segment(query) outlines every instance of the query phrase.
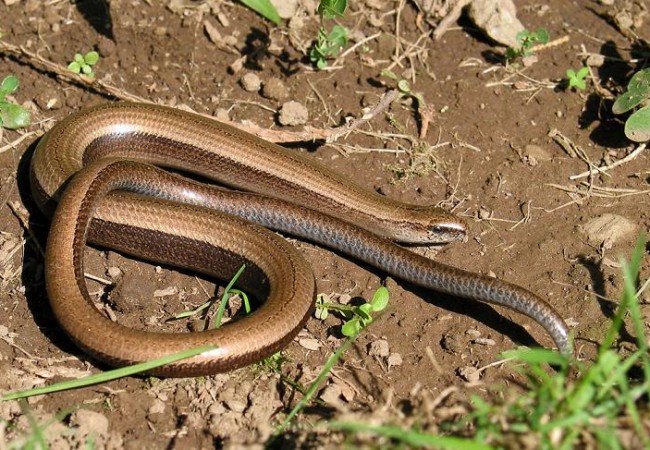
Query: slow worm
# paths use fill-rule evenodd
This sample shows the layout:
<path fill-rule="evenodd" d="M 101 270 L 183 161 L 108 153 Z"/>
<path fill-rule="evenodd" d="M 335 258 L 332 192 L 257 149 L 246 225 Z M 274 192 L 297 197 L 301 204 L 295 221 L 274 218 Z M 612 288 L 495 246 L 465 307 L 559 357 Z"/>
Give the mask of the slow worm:
<path fill-rule="evenodd" d="M 394 243 L 444 243 L 465 237 L 465 222 L 440 209 L 400 203 L 360 187 L 297 152 L 290 151 L 220 123 L 170 108 L 143 104 L 119 103 L 100 106 L 72 115 L 55 125 L 40 141 L 33 156 L 30 175 L 33 195 L 44 212 L 53 216 L 46 252 L 46 285 L 53 312 L 64 330 L 78 346 L 99 360 L 115 365 L 136 363 L 200 345 L 217 344 L 217 350 L 154 370 L 153 374 L 167 376 L 193 376 L 229 370 L 255 362 L 283 348 L 298 333 L 312 310 L 315 286 L 310 267 L 294 247 L 270 231 L 248 221 L 319 243 L 372 265 L 396 277 L 426 288 L 468 299 L 502 305 L 532 318 L 548 332 L 560 350 L 571 352 L 567 327 L 560 315 L 546 302 L 527 290 L 504 281 L 457 269 L 418 255 Z M 248 267 L 238 284 L 266 302 L 255 312 L 219 329 L 190 333 L 164 333 L 130 329 L 109 320 L 96 309 L 87 291 L 83 274 L 84 245 L 87 241 L 141 258 L 197 271 L 227 280 L 243 262 Z M 216 188 L 167 172 L 160 167 L 197 175 L 250 193 Z"/>

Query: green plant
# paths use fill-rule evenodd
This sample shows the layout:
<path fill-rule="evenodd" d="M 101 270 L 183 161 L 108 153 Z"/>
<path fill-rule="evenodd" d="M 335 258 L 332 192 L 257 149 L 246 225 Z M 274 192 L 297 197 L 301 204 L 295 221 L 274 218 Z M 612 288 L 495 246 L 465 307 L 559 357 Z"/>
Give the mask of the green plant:
<path fill-rule="evenodd" d="M 586 89 L 586 78 L 589 73 L 589 68 L 585 66 L 585 67 L 580 68 L 577 72 L 570 68 L 566 72 L 568 79 L 568 84 L 569 88 L 573 88 L 577 89 L 582 90 Z"/>
<path fill-rule="evenodd" d="M 342 333 L 348 337 L 334 354 L 330 356 L 318 375 L 309 387 L 300 401 L 287 416 L 281 425 L 277 427 L 274 434 L 275 436 L 284 431 L 294 418 L 310 402 L 321 384 L 344 353 L 349 349 L 361 332 L 374 321 L 371 313 L 383 311 L 387 306 L 390 295 L 388 289 L 382 286 L 376 290 L 371 301 L 358 306 L 350 306 L 335 304 L 325 300 L 328 296 L 318 295 L 315 315 L 323 320 L 328 316 L 330 310 L 336 310 L 342 313 L 346 320 L 342 327 Z"/>
<path fill-rule="evenodd" d="M 10 400 L 79 388 L 137 374 L 174 362 L 191 357 L 216 348 L 216 346 L 202 346 L 141 363 L 96 374 L 76 380 L 70 380 L 43 387 L 30 390 L 3 394 L 1 400 Z M 250 310 L 248 298 L 242 291 L 232 288 L 247 266 L 243 264 L 225 287 L 221 300 L 221 304 L 215 319 L 215 329 L 220 326 L 226 303 L 232 293 L 242 296 L 247 314 Z M 211 306 L 213 302 L 207 302 L 193 310 L 176 315 L 175 319 L 194 315 Z"/>
<path fill-rule="evenodd" d="M 317 295 L 316 308 L 316 315 L 319 319 L 324 320 L 328 317 L 330 310 L 336 310 L 344 317 L 345 321 L 342 327 L 341 331 L 344 336 L 349 337 L 357 336 L 361 331 L 372 323 L 373 319 L 372 314 L 382 312 L 386 307 L 389 300 L 389 291 L 384 287 L 379 287 L 370 301 L 357 306 L 351 306 L 332 303 L 329 299 L 327 295 L 321 294 Z"/>
<path fill-rule="evenodd" d="M 216 315 L 214 327 L 218 329 L 221 325 L 226 306 L 232 295 L 237 295 L 241 297 L 243 301 L 246 314 L 249 314 L 251 310 L 249 300 L 247 294 L 240 290 L 233 288 L 233 287 L 247 266 L 243 264 L 234 275 L 226 286 L 221 297 L 220 305 Z M 173 320 L 181 319 L 195 315 L 212 306 L 215 302 L 211 299 L 192 310 L 182 312 L 173 317 Z"/>
<path fill-rule="evenodd" d="M 72 62 L 68 66 L 68 70 L 74 73 L 78 74 L 82 74 L 92 78 L 94 78 L 95 74 L 92 67 L 98 62 L 99 58 L 99 53 L 95 51 L 91 51 L 83 55 L 80 53 L 75 54 Z"/>
<path fill-rule="evenodd" d="M 589 436 L 588 441 L 595 442 L 595 448 L 625 448 L 617 431 L 621 422 L 630 423 L 643 448 L 648 448 L 650 440 L 644 420 L 647 414 L 643 399 L 650 395 L 650 358 L 643 317 L 640 311 L 636 288 L 643 251 L 643 240 L 640 239 L 630 264 L 623 260 L 624 292 L 617 312 L 599 350 L 598 358 L 589 366 L 560 354 L 542 349 L 506 352 L 505 356 L 522 365 L 518 370 L 527 380 L 527 391 L 520 395 L 513 396 L 500 404 L 491 404 L 478 398 L 472 400 L 475 410 L 467 420 L 477 427 L 477 438 L 501 447 L 506 441 L 529 435 L 534 435 L 540 449 L 577 448 L 582 446 L 585 436 Z M 637 350 L 627 357 L 620 355 L 611 346 L 622 327 L 624 318 L 629 315 L 631 319 L 632 329 L 636 336 Z M 637 371 L 640 376 L 631 375 Z M 507 424 L 506 430 L 502 425 Z"/>
<path fill-rule="evenodd" d="M 348 31 L 345 27 L 338 25 L 334 25 L 329 33 L 325 26 L 325 20 L 329 20 L 343 16 L 347 7 L 347 0 L 321 0 L 317 10 L 321 23 L 318 32 L 317 41 L 309 52 L 310 61 L 320 70 L 328 66 L 327 59 L 337 57 L 341 49 L 347 44 L 348 38 Z"/>
<path fill-rule="evenodd" d="M 276 9 L 270 1 L 271 0 L 240 0 L 244 5 L 261 15 L 268 20 L 272 22 L 276 25 L 280 25 L 280 17 Z"/>
<path fill-rule="evenodd" d="M 409 81 L 405 79 L 401 78 L 391 70 L 385 69 L 381 71 L 381 76 L 391 79 L 395 82 L 395 87 L 399 92 L 400 98 L 406 97 L 410 97 L 416 101 L 418 109 L 425 106 L 426 104 L 422 95 L 419 93 L 412 91 Z"/>
<path fill-rule="evenodd" d="M 76 408 L 67 408 L 58 412 L 50 418 L 39 421 L 33 413 L 29 405 L 25 402 L 20 402 L 20 409 L 27 420 L 28 428 L 17 427 L 15 423 L 10 423 L 0 418 L 0 448 L 10 450 L 24 450 L 28 449 L 33 450 L 50 448 L 48 440 L 48 428 L 55 424 L 62 424 L 73 413 Z M 7 431 L 13 432 L 14 436 L 10 441 L 5 441 Z"/>
<path fill-rule="evenodd" d="M 619 96 L 613 105 L 612 110 L 614 114 L 621 114 L 638 107 L 626 120 L 624 130 L 626 136 L 631 140 L 637 142 L 645 142 L 650 140 L 650 105 L 647 103 L 650 98 L 650 67 L 639 71 L 634 74 L 630 80 L 627 87 L 627 91 Z"/>
<path fill-rule="evenodd" d="M 6 100 L 6 97 L 16 91 L 19 86 L 19 79 L 13 74 L 5 77 L 0 85 L 0 126 L 9 129 L 16 129 L 28 126 L 31 122 L 30 114 L 26 109 L 19 105 Z"/>
<path fill-rule="evenodd" d="M 648 281 L 637 291 L 639 272 L 644 251 L 644 238 L 639 240 L 630 262 L 621 261 L 624 278 L 624 290 L 618 310 L 601 345 L 596 360 L 590 365 L 554 351 L 543 349 L 528 349 L 506 352 L 504 356 L 522 376 L 523 382 L 517 383 L 521 388 L 491 388 L 497 392 L 489 402 L 475 395 L 471 401 L 473 410 L 468 416 L 457 422 L 439 424 L 449 434 L 473 435 L 470 439 L 434 435 L 421 431 L 416 427 L 411 429 L 353 422 L 329 422 L 330 427 L 356 433 L 364 432 L 391 438 L 397 444 L 450 449 L 474 449 L 533 448 L 545 450 L 583 448 L 615 449 L 632 448 L 650 448 L 650 418 L 647 401 L 650 391 L 650 359 L 648 339 L 645 335 L 646 324 L 639 305 L 640 293 L 650 285 Z M 624 318 L 629 318 L 631 323 L 625 333 L 635 335 L 637 349 L 625 357 L 613 349 L 612 344 L 622 329 Z"/>
<path fill-rule="evenodd" d="M 528 56 L 532 54 L 531 50 L 535 45 L 548 43 L 549 39 L 548 31 L 544 28 L 539 28 L 534 31 L 523 30 L 516 34 L 517 48 L 509 47 L 506 51 L 505 58 L 509 63 L 518 58 Z"/>
<path fill-rule="evenodd" d="M 77 389 L 125 377 L 143 373 L 158 367 L 195 356 L 216 349 L 217 346 L 208 345 L 190 349 L 145 362 L 132 365 L 95 374 L 78 379 L 69 380 L 42 387 L 24 391 L 20 391 L 3 394 L 1 398 L 3 401 L 12 400 L 57 392 L 72 389 Z"/>

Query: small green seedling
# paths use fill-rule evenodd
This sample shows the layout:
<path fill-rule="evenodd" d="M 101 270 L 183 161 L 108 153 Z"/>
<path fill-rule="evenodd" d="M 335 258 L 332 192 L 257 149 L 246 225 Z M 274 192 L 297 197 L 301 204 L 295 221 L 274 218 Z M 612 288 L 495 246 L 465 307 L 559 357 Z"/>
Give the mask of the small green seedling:
<path fill-rule="evenodd" d="M 335 304 L 328 301 L 328 297 L 322 294 L 318 296 L 316 304 L 316 317 L 323 320 L 328 316 L 330 308 L 340 312 L 346 320 L 341 329 L 342 334 L 347 337 L 356 337 L 361 331 L 372 323 L 373 320 L 372 313 L 382 312 L 387 306 L 389 299 L 389 293 L 388 289 L 384 287 L 379 287 L 370 301 L 358 306 L 351 306 Z"/>
<path fill-rule="evenodd" d="M 76 53 L 72 62 L 68 66 L 68 70 L 74 73 L 78 74 L 82 74 L 92 78 L 94 78 L 95 74 L 92 67 L 98 62 L 99 58 L 99 53 L 95 51 L 91 51 L 83 55 L 80 53 Z"/>
<path fill-rule="evenodd" d="M 617 98 L 612 108 L 613 114 L 621 114 L 638 107 L 626 120 L 624 130 L 626 136 L 631 140 L 637 142 L 645 142 L 650 140 L 650 104 L 647 104 L 650 97 L 650 68 L 636 72 L 632 77 L 627 86 L 627 91 Z"/>
<path fill-rule="evenodd" d="M 272 3 L 268 0 L 240 0 L 242 4 L 246 6 L 259 14 L 276 25 L 280 25 L 280 17 L 276 9 Z"/>
<path fill-rule="evenodd" d="M 9 129 L 16 129 L 26 127 L 32 122 L 28 111 L 20 105 L 11 102 L 5 99 L 6 97 L 16 91 L 19 86 L 18 78 L 13 74 L 5 77 L 0 85 L 0 126 Z"/>
<path fill-rule="evenodd" d="M 296 416 L 311 402 L 317 391 L 334 366 L 351 346 L 363 330 L 373 322 L 372 313 L 383 311 L 387 306 L 389 299 L 389 290 L 381 285 L 375 292 L 371 301 L 358 306 L 348 306 L 331 303 L 327 295 L 319 294 L 316 303 L 316 316 L 323 320 L 327 317 L 329 309 L 339 310 L 347 320 L 342 329 L 342 333 L 347 337 L 342 345 L 328 359 L 318 375 L 308 388 L 303 397 L 290 412 L 282 423 L 275 430 L 275 436 L 284 431 Z"/>
<path fill-rule="evenodd" d="M 549 35 L 547 30 L 543 28 L 539 28 L 534 31 L 523 30 L 516 35 L 516 39 L 518 46 L 517 48 L 511 47 L 507 49 L 505 57 L 508 62 L 511 62 L 516 59 L 522 57 L 529 56 L 532 54 L 531 50 L 535 45 L 544 44 L 549 41 Z"/>
<path fill-rule="evenodd" d="M 589 68 L 585 66 L 585 67 L 580 68 L 577 72 L 570 68 L 566 72 L 568 79 L 568 84 L 569 88 L 572 88 L 582 90 L 586 89 L 586 78 L 589 73 Z"/>
<path fill-rule="evenodd" d="M 347 337 L 357 336 L 361 331 L 372 323 L 374 319 L 371 313 L 377 313 L 383 311 L 387 306 L 389 298 L 389 291 L 384 287 L 380 287 L 373 296 L 370 302 L 361 305 L 353 308 L 351 312 L 354 315 L 342 326 L 341 333 Z"/>
<path fill-rule="evenodd" d="M 401 78 L 396 74 L 389 70 L 385 69 L 381 71 L 381 76 L 388 78 L 396 82 L 395 86 L 399 92 L 401 97 L 410 97 L 417 101 L 418 108 L 425 106 L 425 102 L 423 96 L 416 92 L 412 91 L 410 84 L 406 79 Z"/>
<path fill-rule="evenodd" d="M 327 59 L 337 57 L 341 49 L 347 45 L 348 39 L 348 31 L 344 26 L 336 25 L 328 32 L 324 25 L 324 21 L 343 16 L 347 7 L 347 0 L 321 0 L 317 10 L 321 20 L 321 25 L 319 28 L 317 41 L 310 51 L 309 56 L 311 62 L 320 70 L 328 66 Z"/>

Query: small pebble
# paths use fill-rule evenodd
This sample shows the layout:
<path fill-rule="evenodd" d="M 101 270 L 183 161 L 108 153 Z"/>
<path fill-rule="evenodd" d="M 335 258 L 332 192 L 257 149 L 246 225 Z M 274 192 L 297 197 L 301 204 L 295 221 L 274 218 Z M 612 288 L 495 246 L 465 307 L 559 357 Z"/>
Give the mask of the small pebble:
<path fill-rule="evenodd" d="M 605 62 L 605 56 L 600 54 L 591 54 L 593 55 L 589 55 L 586 61 L 586 65 L 590 67 L 593 67 L 598 68 L 603 66 Z"/>
<path fill-rule="evenodd" d="M 475 383 L 479 381 L 481 373 L 479 370 L 474 367 L 470 366 L 465 366 L 467 367 L 462 367 L 457 370 L 458 375 L 467 382 L 471 383 Z"/>
<path fill-rule="evenodd" d="M 387 363 L 389 369 L 394 366 L 401 366 L 403 362 L 401 355 L 398 353 L 392 353 L 388 356 Z"/>
<path fill-rule="evenodd" d="M 224 108 L 218 108 L 213 114 L 216 119 L 223 122 L 230 122 L 231 120 L 228 110 Z"/>
<path fill-rule="evenodd" d="M 465 347 L 464 343 L 455 336 L 450 334 L 443 336 L 440 343 L 442 348 L 446 351 L 453 354 L 457 354 L 462 353 Z"/>
<path fill-rule="evenodd" d="M 537 55 L 527 55 L 529 56 L 525 56 L 521 59 L 523 67 L 529 67 L 533 65 L 538 62 L 539 58 Z"/>
<path fill-rule="evenodd" d="M 177 286 L 171 286 L 163 289 L 159 289 L 154 291 L 153 296 L 155 298 L 163 297 L 178 294 L 179 290 Z"/>
<path fill-rule="evenodd" d="M 61 108 L 62 104 L 59 92 L 49 89 L 45 89 L 40 91 L 34 99 L 39 108 L 43 110 L 55 110 Z"/>
<path fill-rule="evenodd" d="M 478 212 L 478 218 L 482 220 L 486 220 L 490 218 L 491 214 L 490 211 L 484 208 L 480 208 Z"/>
<path fill-rule="evenodd" d="M 340 387 L 335 384 L 330 384 L 324 388 L 320 396 L 321 400 L 330 405 L 336 406 L 341 404 L 341 396 L 342 392 Z"/>
<path fill-rule="evenodd" d="M 524 147 L 522 154 L 525 158 L 533 159 L 538 162 L 543 162 L 551 160 L 551 155 L 546 150 L 539 146 L 534 144 L 529 144 Z"/>
<path fill-rule="evenodd" d="M 230 410 L 234 412 L 241 413 L 243 413 L 246 408 L 246 402 L 236 399 L 232 399 L 232 398 L 224 401 L 225 406 Z"/>
<path fill-rule="evenodd" d="M 278 100 L 278 101 L 286 99 L 290 95 L 287 88 L 280 79 L 276 78 L 272 78 L 265 82 L 262 89 L 262 95 L 267 98 L 273 100 Z"/>
<path fill-rule="evenodd" d="M 307 123 L 309 117 L 307 108 L 299 102 L 290 101 L 282 105 L 279 115 L 279 121 L 281 125 L 290 126 L 303 125 Z"/>
<path fill-rule="evenodd" d="M 159 399 L 154 399 L 154 400 L 151 405 L 147 411 L 147 414 L 158 414 L 164 412 L 166 408 L 166 403 Z"/>
<path fill-rule="evenodd" d="M 496 345 L 496 343 L 493 339 L 480 337 L 473 340 L 473 343 L 488 346 L 492 346 Z"/>
<path fill-rule="evenodd" d="M 338 302 L 343 305 L 348 305 L 352 299 L 352 296 L 349 294 L 345 293 L 340 295 L 338 299 Z"/>
<path fill-rule="evenodd" d="M 220 416 L 224 414 L 227 411 L 224 405 L 220 403 L 212 403 L 208 408 L 208 414 L 211 415 L 215 415 Z"/>
<path fill-rule="evenodd" d="M 79 434 L 86 435 L 94 434 L 96 436 L 103 436 L 107 434 L 109 425 L 108 419 L 103 414 L 90 410 L 80 409 L 74 413 L 70 418 L 70 425 L 79 429 Z"/>
<path fill-rule="evenodd" d="M 293 17 L 296 13 L 298 9 L 299 5 L 299 0 L 271 0 L 271 4 L 275 7 L 281 19 L 289 19 Z"/>
<path fill-rule="evenodd" d="M 308 350 L 315 351 L 317 351 L 321 346 L 321 345 L 317 339 L 311 338 L 301 338 L 298 342 L 302 347 Z"/>
<path fill-rule="evenodd" d="M 389 346 L 387 340 L 380 339 L 370 343 L 368 353 L 370 356 L 374 356 L 382 358 L 389 356 Z"/>
<path fill-rule="evenodd" d="M 595 244 L 603 246 L 608 249 L 612 247 L 617 241 L 634 236 L 638 228 L 636 224 L 623 216 L 608 213 L 592 219 L 585 224 L 579 227 L 580 231 L 586 235 L 589 241 Z"/>
<path fill-rule="evenodd" d="M 97 48 L 98 53 L 103 57 L 108 57 L 112 55 L 115 51 L 117 46 L 113 40 L 106 38 L 101 38 Z"/>
<path fill-rule="evenodd" d="M 118 278 L 122 276 L 122 272 L 121 269 L 115 266 L 112 266 L 108 268 L 106 274 L 111 278 Z"/>
<path fill-rule="evenodd" d="M 473 338 L 478 338 L 480 335 L 481 337 L 481 332 L 475 329 L 469 328 L 471 329 L 467 329 L 465 333 Z"/>
<path fill-rule="evenodd" d="M 252 73 L 247 73 L 240 78 L 240 83 L 244 90 L 248 92 L 256 92 L 260 90 L 262 84 L 260 78 L 256 74 Z"/>
<path fill-rule="evenodd" d="M 208 20 L 204 20 L 204 29 L 207 35 L 209 40 L 213 43 L 218 45 L 223 43 L 223 38 L 219 30 Z"/>

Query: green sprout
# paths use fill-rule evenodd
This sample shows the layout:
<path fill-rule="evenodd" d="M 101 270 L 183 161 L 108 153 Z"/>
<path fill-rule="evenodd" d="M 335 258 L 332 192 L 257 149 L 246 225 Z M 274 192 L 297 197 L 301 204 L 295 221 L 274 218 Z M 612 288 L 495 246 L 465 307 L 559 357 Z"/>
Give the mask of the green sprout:
<path fill-rule="evenodd" d="M 76 53 L 72 62 L 68 66 L 68 70 L 74 73 L 78 74 L 82 74 L 92 78 L 94 78 L 95 74 L 92 68 L 99 60 L 99 53 L 95 51 L 91 51 L 83 55 L 80 53 Z"/>
<path fill-rule="evenodd" d="M 549 40 L 549 32 L 544 28 L 539 28 L 534 31 L 523 30 L 516 34 L 516 39 L 518 46 L 517 48 L 509 47 L 506 52 L 505 57 L 508 62 L 511 62 L 516 59 L 521 57 L 530 56 L 532 53 L 531 49 L 536 45 L 541 44 L 546 44 Z"/>
<path fill-rule="evenodd" d="M 467 416 L 436 422 L 433 433 L 417 419 L 408 426 L 386 423 L 381 420 L 361 421 L 327 421 L 324 425 L 333 430 L 344 430 L 348 433 L 347 448 L 355 448 L 355 434 L 379 436 L 389 440 L 391 448 L 431 448 L 451 450 L 484 450 L 528 448 L 565 450 L 581 448 L 607 449 L 650 448 L 650 432 L 648 426 L 648 397 L 650 393 L 650 358 L 646 319 L 641 308 L 642 292 L 650 285 L 650 281 L 641 282 L 639 275 L 643 260 L 647 238 L 641 236 L 630 261 L 621 260 L 623 293 L 611 325 L 605 335 L 596 356 L 588 361 L 581 361 L 549 349 L 521 349 L 504 353 L 503 358 L 519 375 L 514 387 L 506 377 L 505 386 L 483 386 L 479 395 L 470 395 L 471 411 Z M 619 338 L 627 344 L 624 352 L 614 344 Z M 628 342 L 633 336 L 635 343 Z"/>
<path fill-rule="evenodd" d="M 612 110 L 614 114 L 621 114 L 638 107 L 626 120 L 624 130 L 626 136 L 631 140 L 637 142 L 645 142 L 650 140 L 650 105 L 646 104 L 650 97 L 650 68 L 639 71 L 633 75 L 628 84 L 627 91 L 619 96 L 613 105 Z"/>
<path fill-rule="evenodd" d="M 329 315 L 329 310 L 336 310 L 341 313 L 346 320 L 343 325 L 341 331 L 344 336 L 352 338 L 358 336 L 363 329 L 370 325 L 373 321 L 372 313 L 377 313 L 383 311 L 387 306 L 389 299 L 389 293 L 388 289 L 384 287 L 380 287 L 375 292 L 370 302 L 364 303 L 358 306 L 350 306 L 331 303 L 326 295 L 322 294 L 318 295 L 316 303 L 316 317 L 323 320 Z"/>
<path fill-rule="evenodd" d="M 342 345 L 328 359 L 318 375 L 308 388 L 303 397 L 290 412 L 282 423 L 276 429 L 274 434 L 275 438 L 288 427 L 293 420 L 312 400 L 320 386 L 327 377 L 336 363 L 340 360 L 343 355 L 352 345 L 361 332 L 373 322 L 372 313 L 383 311 L 387 306 L 390 294 L 387 288 L 381 286 L 375 292 L 371 301 L 358 306 L 349 306 L 331 303 L 326 295 L 321 294 L 317 297 L 316 306 L 316 316 L 322 320 L 326 318 L 330 309 L 336 310 L 342 313 L 347 320 L 343 325 L 342 332 L 346 337 Z"/>
<path fill-rule="evenodd" d="M 327 59 L 337 57 L 341 49 L 347 44 L 348 38 L 348 31 L 344 26 L 336 25 L 328 32 L 324 25 L 324 21 L 333 19 L 337 17 L 342 17 L 347 7 L 347 0 L 321 0 L 317 10 L 321 20 L 321 24 L 319 28 L 317 41 L 310 51 L 309 56 L 311 62 L 320 70 L 328 66 Z"/>
<path fill-rule="evenodd" d="M 28 111 L 20 105 L 6 100 L 6 97 L 16 91 L 19 86 L 19 79 L 14 75 L 12 74 L 5 77 L 0 85 L 0 126 L 9 129 L 16 129 L 26 127 L 31 123 L 30 115 Z"/>
<path fill-rule="evenodd" d="M 405 97 L 409 97 L 417 101 L 418 108 L 423 107 L 426 105 L 422 94 L 413 91 L 408 80 L 401 78 L 396 74 L 390 70 L 385 69 L 381 71 L 381 76 L 391 79 L 395 82 L 395 88 L 400 92 L 400 98 Z"/>
<path fill-rule="evenodd" d="M 585 66 L 585 67 L 580 68 L 577 72 L 570 68 L 566 72 L 568 79 L 568 84 L 569 88 L 572 88 L 582 90 L 586 89 L 586 78 L 589 73 L 589 68 Z"/>

